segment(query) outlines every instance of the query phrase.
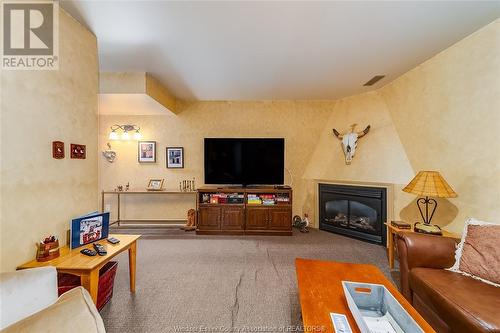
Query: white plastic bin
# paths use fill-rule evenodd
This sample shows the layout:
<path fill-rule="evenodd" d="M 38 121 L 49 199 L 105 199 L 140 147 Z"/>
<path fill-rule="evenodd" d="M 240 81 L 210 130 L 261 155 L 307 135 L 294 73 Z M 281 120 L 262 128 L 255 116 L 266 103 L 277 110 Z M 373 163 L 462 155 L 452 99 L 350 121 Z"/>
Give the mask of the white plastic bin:
<path fill-rule="evenodd" d="M 378 284 L 361 283 L 348 281 L 342 281 L 342 284 L 349 308 L 359 328 L 362 333 L 424 333 L 422 329 L 386 288 L 385 286 Z"/>

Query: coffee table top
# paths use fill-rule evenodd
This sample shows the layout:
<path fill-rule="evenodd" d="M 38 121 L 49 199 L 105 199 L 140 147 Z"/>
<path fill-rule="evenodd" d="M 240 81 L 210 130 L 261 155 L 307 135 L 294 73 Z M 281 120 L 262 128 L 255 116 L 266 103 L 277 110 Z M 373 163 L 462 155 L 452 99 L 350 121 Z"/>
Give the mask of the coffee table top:
<path fill-rule="evenodd" d="M 60 256 L 54 259 L 44 262 L 40 262 L 33 260 L 17 267 L 19 269 L 33 268 L 47 266 L 53 266 L 58 269 L 79 270 L 91 270 L 103 264 L 121 252 L 129 248 L 131 244 L 135 242 L 142 235 L 114 234 L 110 234 L 109 237 L 113 237 L 119 239 L 121 243 L 115 244 L 108 243 L 105 239 L 95 242 L 104 246 L 107 251 L 107 255 L 103 256 L 87 256 L 80 253 L 81 250 L 85 248 L 93 249 L 93 245 L 89 244 L 78 248 L 72 249 L 66 246 L 60 248 Z"/>
<path fill-rule="evenodd" d="M 344 294 L 341 282 L 343 280 L 380 284 L 384 285 L 414 319 L 425 332 L 436 333 L 431 327 L 417 312 L 397 289 L 383 274 L 379 269 L 372 265 L 334 262 L 328 261 L 312 260 L 297 258 L 295 262 L 304 329 L 314 329 L 323 326 L 324 330 L 318 332 L 335 332 L 333 326 L 330 315 L 331 312 L 343 314 L 347 316 L 350 325 L 353 332 L 360 332 L 348 307 Z"/>

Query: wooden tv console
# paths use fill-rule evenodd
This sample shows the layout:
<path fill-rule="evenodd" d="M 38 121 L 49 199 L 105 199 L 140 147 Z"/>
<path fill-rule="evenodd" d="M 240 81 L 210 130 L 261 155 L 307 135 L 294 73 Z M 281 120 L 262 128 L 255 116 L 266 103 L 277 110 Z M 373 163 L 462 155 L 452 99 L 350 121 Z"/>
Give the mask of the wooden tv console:
<path fill-rule="evenodd" d="M 198 216 L 196 234 L 226 234 L 273 235 L 292 235 L 292 188 L 286 187 L 204 187 L 198 189 L 197 210 Z M 259 199 L 263 199 L 268 204 L 258 203 Z"/>

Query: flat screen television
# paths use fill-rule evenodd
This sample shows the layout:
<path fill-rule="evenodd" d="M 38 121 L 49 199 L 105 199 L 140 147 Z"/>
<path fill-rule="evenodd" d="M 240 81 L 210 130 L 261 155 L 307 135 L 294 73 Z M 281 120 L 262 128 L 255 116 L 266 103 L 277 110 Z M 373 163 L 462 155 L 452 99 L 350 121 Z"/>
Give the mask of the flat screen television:
<path fill-rule="evenodd" d="M 204 160 L 205 184 L 257 185 L 279 185 L 284 183 L 284 138 L 205 138 L 204 143 Z"/>

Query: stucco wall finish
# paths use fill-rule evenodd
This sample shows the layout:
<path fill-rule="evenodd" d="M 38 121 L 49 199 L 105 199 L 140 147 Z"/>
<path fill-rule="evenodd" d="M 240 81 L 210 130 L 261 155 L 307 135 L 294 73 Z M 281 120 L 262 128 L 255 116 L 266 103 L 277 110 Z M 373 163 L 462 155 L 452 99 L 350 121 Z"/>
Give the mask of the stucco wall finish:
<path fill-rule="evenodd" d="M 203 137 L 286 137 L 286 165 L 294 177 L 294 214 L 310 213 L 314 221 L 316 180 L 348 182 L 391 183 L 394 189 L 394 217 L 414 222 L 420 220 L 414 196 L 400 191 L 420 169 L 438 169 L 459 194 L 458 198 L 441 200 L 434 221 L 449 230 L 459 232 L 468 216 L 499 222 L 500 210 L 500 141 L 497 128 L 500 123 L 500 20 L 497 20 L 422 64 L 379 90 L 334 101 L 224 102 L 203 102 L 183 103 L 181 115 L 141 117 L 101 116 L 99 148 L 105 149 L 110 126 L 115 123 L 131 122 L 141 126 L 145 139 L 158 141 L 159 161 L 154 165 L 138 165 L 137 160 L 137 147 L 135 143 L 115 142 L 112 147 L 118 151 L 118 160 L 112 165 L 100 158 L 100 189 L 111 189 L 130 180 L 133 187 L 144 187 L 149 177 L 165 177 L 167 186 L 174 189 L 180 180 L 195 176 L 199 186 L 203 178 Z M 188 205 L 170 198 L 173 205 L 164 205 L 165 199 L 144 201 L 138 198 L 126 203 L 125 217 L 144 217 L 159 216 L 184 217 Z M 369 134 L 360 140 L 354 160 L 350 166 L 345 165 L 339 141 L 332 135 L 332 127 L 342 131 L 347 130 L 352 123 L 359 123 L 359 130 L 371 123 L 372 128 Z M 165 169 L 165 146 L 184 146 L 187 166 L 182 170 Z"/>
<path fill-rule="evenodd" d="M 272 101 L 266 102 L 186 102 L 179 104 L 179 115 L 149 116 L 100 116 L 99 147 L 105 151 L 111 125 L 130 123 L 140 125 L 144 140 L 157 140 L 157 164 L 139 164 L 137 160 L 137 142 L 111 141 L 112 148 L 117 151 L 117 159 L 113 164 L 100 157 L 100 188 L 107 190 L 113 189 L 118 185 L 130 182 L 131 188 L 144 189 L 149 178 L 159 177 L 166 179 L 165 188 L 177 189 L 180 180 L 196 178 L 197 186 L 203 185 L 203 137 L 284 137 L 286 141 L 285 166 L 293 174 L 294 200 L 294 211 L 300 214 L 306 201 L 302 175 L 310 159 L 319 136 L 319 132 L 330 115 L 334 102 L 312 101 Z M 193 205 L 192 200 L 185 200 L 181 198 L 158 196 L 135 196 L 124 200 L 122 218 L 185 218 L 187 209 Z M 172 147 L 183 146 L 185 155 L 185 169 L 166 169 L 165 150 L 168 146 Z M 115 197 L 106 201 L 115 213 Z M 289 174 L 285 172 L 285 181 L 289 184 L 291 180 Z"/>
<path fill-rule="evenodd" d="M 63 246 L 66 241 L 66 233 L 71 217 L 97 209 L 97 133 L 98 121 L 97 112 L 98 66 L 96 37 L 61 9 L 60 13 L 59 50 L 60 67 L 58 71 L 2 71 L 1 110 L 1 223 L 0 227 L 1 271 L 13 271 L 17 265 L 34 258 L 36 252 L 35 243 L 51 233 L 59 236 Z M 69 143 L 86 144 L 88 157 L 84 160 L 69 159 Z M 51 143 L 55 140 L 65 141 L 66 158 L 60 161 L 52 158 Z"/>
<path fill-rule="evenodd" d="M 458 194 L 457 198 L 441 201 L 449 212 L 455 215 L 448 219 L 447 229 L 457 232 L 461 231 L 465 220 L 469 217 L 474 217 L 500 223 L 500 137 L 497 130 L 500 125 L 500 20 L 497 20 L 452 46 L 384 87 L 378 91 L 385 101 L 412 167 L 415 171 L 431 169 L 439 170 Z"/>

